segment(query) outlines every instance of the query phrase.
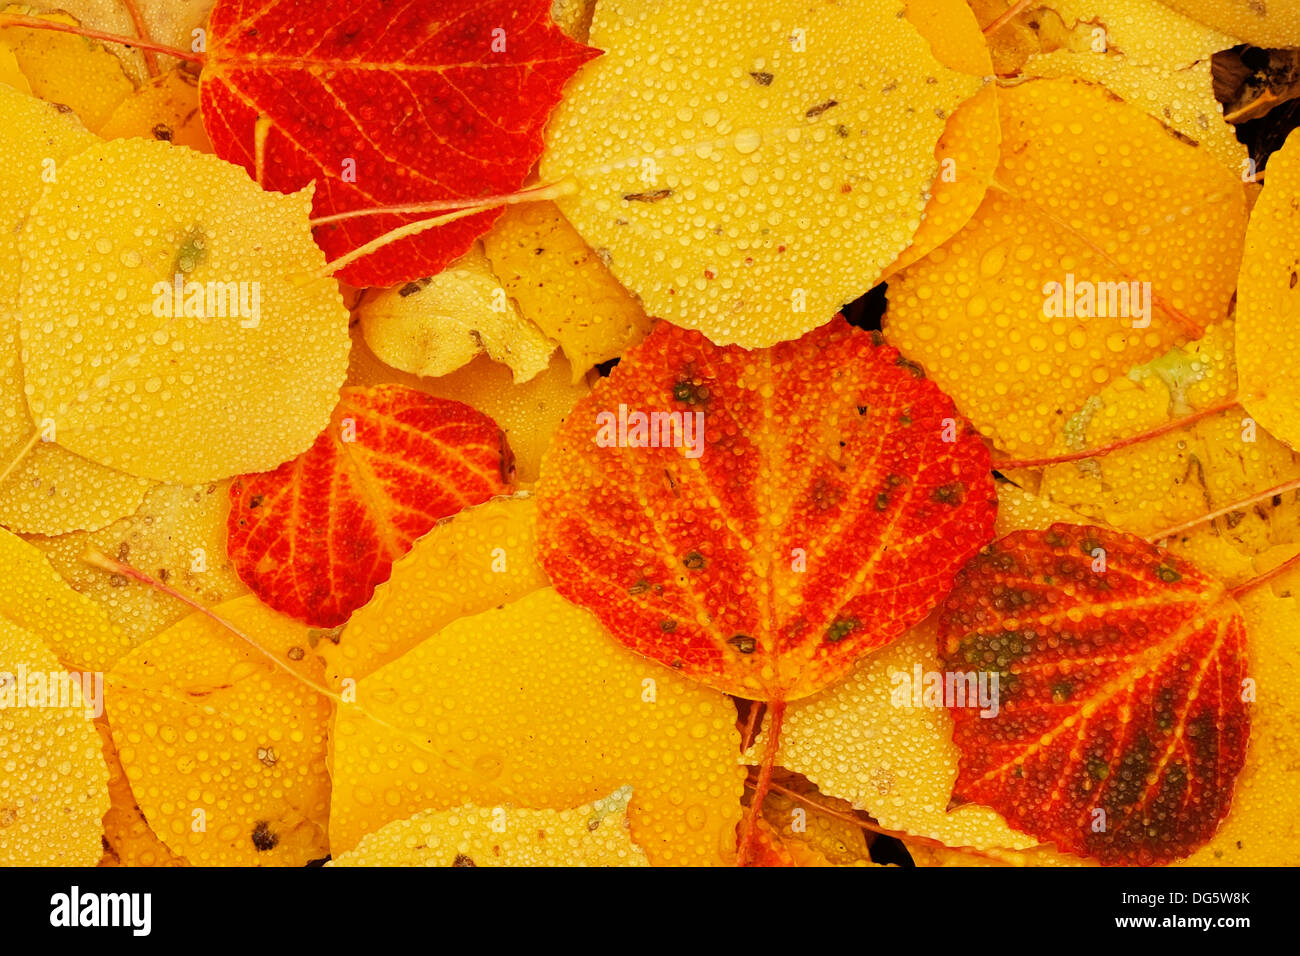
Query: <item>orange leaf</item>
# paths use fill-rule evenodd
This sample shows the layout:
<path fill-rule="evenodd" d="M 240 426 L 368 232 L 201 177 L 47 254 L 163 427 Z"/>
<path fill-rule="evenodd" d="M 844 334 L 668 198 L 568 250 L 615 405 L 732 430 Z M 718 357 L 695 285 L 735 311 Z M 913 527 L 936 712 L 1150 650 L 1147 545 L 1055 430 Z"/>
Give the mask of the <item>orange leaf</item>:
<path fill-rule="evenodd" d="M 991 537 L 995 505 L 987 450 L 944 395 L 898 352 L 837 319 L 795 341 L 756 351 L 713 345 L 700 334 L 662 323 L 569 415 L 544 465 L 539 491 L 540 561 L 562 595 L 590 610 L 625 645 L 718 689 L 744 697 L 777 701 L 804 697 L 839 679 L 862 653 L 891 641 L 938 604 L 961 564 Z M 660 447 L 639 447 L 638 423 L 650 415 L 648 433 Z"/>
<path fill-rule="evenodd" d="M 1018 531 L 994 543 L 962 570 L 942 612 L 938 641 L 943 670 L 948 674 L 988 673 L 998 706 L 985 709 L 945 698 L 955 720 L 954 740 L 961 754 L 953 803 L 978 802 L 998 810 L 1012 826 L 1071 853 L 1092 856 L 1107 864 L 1159 865 L 1188 854 L 1210 838 L 1226 814 L 1245 753 L 1250 721 L 1242 694 L 1246 668 L 1245 632 L 1241 611 L 1223 586 L 1189 563 L 1126 533 L 1057 523 L 1046 531 Z"/>
<path fill-rule="evenodd" d="M 228 526 L 228 552 L 242 580 L 270 607 L 317 627 L 333 627 L 345 622 L 353 611 L 367 602 L 377 585 L 388 579 L 393 561 L 407 552 L 414 540 L 431 529 L 437 521 L 509 489 L 513 474 L 513 457 L 498 426 L 490 418 L 461 403 L 432 397 L 403 385 L 383 385 L 366 388 L 346 387 L 327 428 L 304 454 L 272 471 L 238 478 L 231 486 L 232 506 Z"/>

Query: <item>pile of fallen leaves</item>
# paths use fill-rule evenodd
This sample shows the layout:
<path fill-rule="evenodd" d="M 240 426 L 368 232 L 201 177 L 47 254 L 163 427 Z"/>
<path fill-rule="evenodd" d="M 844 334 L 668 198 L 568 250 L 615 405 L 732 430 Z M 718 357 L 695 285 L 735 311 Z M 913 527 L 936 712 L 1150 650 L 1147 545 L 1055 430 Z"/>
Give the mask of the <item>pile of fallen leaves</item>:
<path fill-rule="evenodd" d="M 1285 118 L 1299 91 L 1300 12 L 1241 0 L 856 0 L 807 6 L 772 0 L 436 0 L 408 3 L 80 0 L 57 10 L 11 3 L 0 11 L 0 864 L 85 865 L 849 865 L 1262 865 L 1300 863 L 1300 385 L 1300 138 Z"/>

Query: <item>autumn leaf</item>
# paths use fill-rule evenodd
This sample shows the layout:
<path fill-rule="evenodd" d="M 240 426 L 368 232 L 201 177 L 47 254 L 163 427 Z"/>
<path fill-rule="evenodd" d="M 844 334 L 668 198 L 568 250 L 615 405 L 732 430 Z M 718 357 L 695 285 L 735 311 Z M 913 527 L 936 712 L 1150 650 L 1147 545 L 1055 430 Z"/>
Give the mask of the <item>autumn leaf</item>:
<path fill-rule="evenodd" d="M 38 442 L 0 483 L 0 525 L 15 531 L 51 534 L 101 527 L 137 509 L 148 487 L 147 481 L 95 463 L 50 442 Z M 0 117 L 9 133 L 0 140 L 0 161 L 6 173 L 0 192 L 0 230 L 7 236 L 17 235 L 45 187 L 41 174 L 52 161 L 56 171 L 66 159 L 98 142 L 70 113 L 0 84 Z M 22 264 L 17 242 L 0 242 L 0 476 L 15 460 L 38 427 L 27 408 L 20 339 L 20 318 L 16 308 L 20 293 Z"/>
<path fill-rule="evenodd" d="M 1233 38 L 1185 17 L 1156 0 L 1051 0 L 1045 3 L 1034 2 L 1020 17 L 1034 26 L 1041 51 L 1032 54 L 1018 72 L 1023 77 L 1077 77 L 1103 85 L 1117 95 L 1206 148 L 1238 176 L 1246 172 L 1247 149 L 1223 118 L 1223 108 L 1215 97 L 1211 73 L 1213 53 L 1235 46 Z"/>
<path fill-rule="evenodd" d="M 886 644 L 927 614 L 949 586 L 955 572 L 991 535 L 994 505 L 986 450 L 938 389 L 895 351 L 838 319 L 800 339 L 758 352 L 712 345 L 703 335 L 662 324 L 580 403 L 558 432 L 539 485 L 541 562 L 562 595 L 590 610 L 626 646 L 720 690 L 758 700 L 794 700 L 842 678 L 860 654 Z"/>
<path fill-rule="evenodd" d="M 437 521 L 509 489 L 513 473 L 512 456 L 495 422 L 466 405 L 434 398 L 397 384 L 364 389 L 346 388 L 329 425 L 306 452 L 269 473 L 245 476 L 232 483 L 227 548 L 242 580 L 270 607 L 314 626 L 328 628 L 343 624 L 354 610 L 367 602 L 377 585 L 388 579 L 394 560 L 407 552 L 414 540 L 432 528 Z"/>
<path fill-rule="evenodd" d="M 554 433 L 577 401 L 590 391 L 584 376 L 575 382 L 570 362 L 557 351 L 546 370 L 523 383 L 516 383 L 509 368 L 483 355 L 452 373 L 434 378 L 425 378 L 391 368 L 379 360 L 365 343 L 358 322 L 352 328 L 353 343 L 346 385 L 365 386 L 394 383 L 405 385 L 436 397 L 465 403 L 489 416 L 500 426 L 515 457 L 516 473 L 519 482 L 535 482 L 539 477 L 542 457 L 549 446 Z"/>
<path fill-rule="evenodd" d="M 405 820 L 395 821 L 364 837 L 354 850 L 343 853 L 326 866 L 560 867 L 571 866 L 648 866 L 645 854 L 631 839 L 627 811 L 633 788 L 623 786 L 608 796 L 579 807 L 564 810 L 466 806 L 449 810 L 421 812 Z"/>
<path fill-rule="evenodd" d="M 1260 0 L 1162 0 L 1170 7 L 1250 43 L 1260 46 L 1289 47 L 1300 46 L 1300 8 L 1285 2 L 1264 2 Z"/>
<path fill-rule="evenodd" d="M 1300 267 L 1293 243 L 1300 220 L 1300 135 L 1292 133 L 1282 148 L 1269 159 L 1266 186 L 1252 212 L 1246 236 L 1246 248 L 1239 281 L 1236 342 L 1242 402 L 1264 427 L 1295 449 L 1300 451 L 1300 387 L 1296 386 L 1300 369 L 1300 342 L 1295 335 L 1294 319 L 1300 309 Z"/>
<path fill-rule="evenodd" d="M 81 695 L 86 686 L 81 673 L 76 673 L 76 697 L 67 698 L 85 706 L 50 706 L 51 683 L 68 677 L 52 651 L 31 631 L 0 618 L 0 750 L 5 756 L 4 772 L 0 776 L 0 866 L 93 866 L 101 855 L 101 818 L 109 808 L 108 773 L 90 711 L 93 702 Z"/>
<path fill-rule="evenodd" d="M 995 715 L 946 699 L 955 723 L 954 741 L 962 756 L 953 803 L 977 802 L 998 810 L 1014 827 L 1069 852 L 1095 857 L 1105 864 L 1154 865 L 1185 856 L 1210 839 L 1229 807 L 1235 779 L 1242 767 L 1250 722 L 1243 691 L 1246 669 L 1245 630 L 1240 610 L 1224 586 L 1183 560 L 1131 536 L 1099 528 L 1058 524 L 1043 532 L 1017 532 L 992 544 L 962 570 L 940 616 L 938 647 L 943 672 L 983 671 L 998 677 L 999 705 Z"/>
<path fill-rule="evenodd" d="M 797 337 L 823 322 L 874 284 L 917 233 L 938 165 L 934 150 L 952 110 L 982 86 L 982 79 L 947 68 L 893 0 L 858 0 L 797 10 L 784 0 L 664 0 L 649 6 L 634 0 L 601 0 L 592 23 L 591 42 L 608 52 L 577 75 L 549 125 L 540 171 L 546 183 L 573 182 L 577 189 L 555 200 L 564 214 L 620 281 L 640 298 L 647 314 L 702 331 L 716 343 L 760 347 Z M 702 35 L 712 38 L 708 57 L 682 55 L 698 47 Z M 951 21 L 977 33 L 971 19 Z"/>
<path fill-rule="evenodd" d="M 101 465 L 157 481 L 194 484 L 275 467 L 306 449 L 328 420 L 345 373 L 348 352 L 347 317 L 336 282 L 312 277 L 325 263 L 310 237 L 307 221 L 310 191 L 288 196 L 261 191 L 236 165 L 164 142 L 128 139 L 97 143 L 69 158 L 32 208 L 18 241 L 23 257 L 20 309 L 25 396 L 34 422 L 45 423 L 41 437 Z"/>
<path fill-rule="evenodd" d="M 302 6 L 292 0 L 217 0 L 210 17 L 208 47 L 200 90 L 204 122 L 218 155 L 241 164 L 268 189 L 292 193 L 316 182 L 314 213 L 319 218 L 356 210 L 463 199 L 470 201 L 519 189 L 542 151 L 542 127 L 571 74 L 599 52 L 569 39 L 549 18 L 550 0 L 439 0 L 438 4 L 379 1 L 359 7 L 348 0 L 314 2 L 304 24 Z M 500 211 L 485 211 L 391 244 L 342 270 L 341 277 L 357 286 L 389 286 L 437 273 L 490 227 Z M 385 214 L 350 218 L 318 227 L 315 238 L 333 260 L 422 215 Z M 263 117 L 270 123 L 259 153 L 258 122 Z"/>
<path fill-rule="evenodd" d="M 425 639 L 413 649 L 355 683 L 355 705 L 340 704 L 330 736 L 332 749 L 330 845 L 335 854 L 353 850 L 368 833 L 424 810 L 449 810 L 466 804 L 560 810 L 602 797 L 626 783 L 634 788 L 628 810 L 632 841 L 644 849 L 652 865 L 722 865 L 733 861 L 744 771 L 736 764 L 735 709 L 725 696 L 648 662 L 613 641 L 592 615 L 566 602 L 551 589 L 541 589 L 501 608 L 457 620 L 438 631 L 426 626 Z M 390 606 L 401 627 L 419 628 L 421 616 L 418 604 Z"/>
<path fill-rule="evenodd" d="M 1042 451 L 1097 387 L 1226 317 L 1244 234 L 1245 211 L 1240 178 L 1208 153 L 1172 136 L 1163 125 L 1097 87 L 1078 80 L 1036 80 L 999 91 L 1004 149 L 993 187 L 970 223 L 940 249 L 891 279 L 884 328 L 887 339 L 926 370 L 997 447 L 1014 454 Z M 1129 293 L 1127 308 L 1118 293 Z"/>
<path fill-rule="evenodd" d="M 197 866 L 300 866 L 325 856 L 329 792 L 325 739 L 331 712 L 330 700 L 318 691 L 321 665 L 309 652 L 308 628 L 273 612 L 249 594 L 211 610 L 256 639 L 266 655 L 202 613 L 191 614 L 124 658 L 106 675 L 108 714 L 114 744 L 130 787 L 149 826 L 172 852 Z"/>
<path fill-rule="evenodd" d="M 439 377 L 460 369 L 482 353 L 511 368 L 515 381 L 524 383 L 546 369 L 556 346 L 507 296 L 478 242 L 469 251 L 436 275 L 389 289 L 368 291 L 353 312 L 371 351 L 389 366 L 423 377 Z"/>

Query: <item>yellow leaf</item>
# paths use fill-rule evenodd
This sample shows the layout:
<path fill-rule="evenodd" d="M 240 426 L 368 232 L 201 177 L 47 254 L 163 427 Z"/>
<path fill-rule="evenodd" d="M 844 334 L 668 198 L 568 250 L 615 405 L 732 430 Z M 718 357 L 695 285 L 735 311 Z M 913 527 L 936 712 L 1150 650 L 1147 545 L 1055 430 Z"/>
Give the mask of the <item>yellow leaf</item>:
<path fill-rule="evenodd" d="M 868 656 L 846 680 L 813 696 L 787 705 L 776 764 L 807 777 L 824 793 L 849 801 L 854 806 L 867 812 L 884 828 L 936 839 L 953 846 L 1028 848 L 1036 840 L 1011 829 L 994 810 L 971 804 L 947 810 L 958 771 L 958 752 L 952 741 L 953 721 L 944 707 L 924 707 L 892 702 L 903 674 L 910 682 L 917 667 L 924 673 L 941 671 L 932 618 Z M 749 756 L 753 763 L 762 752 L 765 738 L 761 734 Z"/>
<path fill-rule="evenodd" d="M 916 867 L 966 867 L 1097 866 L 1096 861 L 1057 852 L 1051 847 L 1044 845 L 1021 850 L 992 847 L 976 852 L 923 843 L 919 841 L 903 839 Z"/>
<path fill-rule="evenodd" d="M 326 866 L 521 867 L 648 866 L 646 855 L 631 841 L 627 811 L 632 789 L 624 786 L 604 798 L 573 809 L 532 809 L 465 806 L 450 810 L 422 812 L 404 820 L 394 821 L 362 839 L 355 850 L 343 853 Z"/>
<path fill-rule="evenodd" d="M 31 88 L 26 78 L 21 71 L 16 57 L 9 47 L 0 42 L 0 84 L 6 85 L 26 94 L 31 94 Z"/>
<path fill-rule="evenodd" d="M 493 270 L 522 313 L 562 348 L 573 368 L 573 382 L 578 382 L 593 365 L 621 355 L 644 338 L 651 324 L 638 301 L 613 277 L 606 266 L 552 203 L 531 203 L 510 206 L 482 241 Z"/>
<path fill-rule="evenodd" d="M 380 360 L 397 369 L 424 377 L 441 376 L 458 370 L 483 353 L 511 368 L 516 382 L 526 382 L 546 368 L 555 346 L 510 300 L 483 253 L 481 243 L 476 243 L 469 252 L 436 276 L 389 289 L 370 291 L 355 309 L 367 345 Z"/>
<path fill-rule="evenodd" d="M 982 202 L 998 164 L 1001 133 L 998 117 L 996 86 L 989 84 L 953 111 L 934 152 L 940 165 L 922 223 L 907 249 L 884 271 L 884 279 L 928 255 L 966 225 Z M 910 0 L 907 6 L 909 18 L 928 41 L 936 57 L 947 67 L 979 77 L 989 77 L 994 70 L 988 47 L 966 0 Z"/>
<path fill-rule="evenodd" d="M 136 137 L 161 140 L 209 153 L 213 151 L 199 112 L 198 77 L 184 67 L 175 67 L 144 83 L 119 105 L 98 131 L 100 136 L 106 139 Z"/>
<path fill-rule="evenodd" d="M 332 733 L 333 782 L 331 844 L 337 854 L 354 848 L 366 833 L 418 811 L 509 803 L 537 808 L 563 809 L 596 798 L 625 783 L 635 788 L 629 810 L 632 838 L 655 865 L 733 864 L 744 771 L 738 766 L 734 707 L 729 699 L 642 658 L 615 642 L 590 615 L 546 588 L 500 609 L 455 621 L 394 662 L 356 683 L 356 705 L 341 704 Z"/>
<path fill-rule="evenodd" d="M 300 866 L 327 855 L 326 829 L 330 799 L 325 747 L 331 703 L 206 616 L 196 612 L 123 658 L 107 677 L 109 722 L 117 752 L 145 820 L 171 851 L 196 865 L 245 866 Z M 320 665 L 310 653 L 306 627 L 266 608 L 250 595 L 212 609 L 270 650 L 284 666 L 318 683 Z"/>
<path fill-rule="evenodd" d="M 102 718 L 94 721 L 103 745 L 104 756 L 108 770 L 108 787 L 110 806 L 103 819 L 103 855 L 98 865 L 102 867 L 170 867 L 187 866 L 186 862 L 172 853 L 155 835 L 140 811 L 116 752 L 107 720 Z"/>
<path fill-rule="evenodd" d="M 919 363 L 997 446 L 1015 455 L 1043 451 L 1090 394 L 1118 375 L 1225 316 L 1231 296 L 1246 221 L 1240 180 L 1206 152 L 1173 138 L 1165 127 L 1096 86 L 1073 80 L 1036 80 L 999 92 L 1004 150 L 993 188 L 970 223 L 945 245 L 891 280 L 884 329 L 889 341 Z M 1107 316 L 1083 315 L 1086 291 L 1098 292 Z M 1119 288 L 1128 293 L 1137 281 L 1138 295 L 1125 307 Z"/>
<path fill-rule="evenodd" d="M 1263 427 L 1292 447 L 1300 450 L 1300 340 L 1295 333 L 1295 322 L 1300 313 L 1300 271 L 1295 249 L 1295 238 L 1300 228 L 1300 134 L 1292 132 L 1283 147 L 1269 158 L 1265 188 L 1252 211 L 1239 283 L 1236 340 L 1242 401 Z"/>
<path fill-rule="evenodd" d="M 944 67 L 891 0 L 857 0 L 796 9 L 783 0 L 660 0 L 603 0 L 597 7 L 589 42 L 608 52 L 581 69 L 549 124 L 540 176 L 548 182 L 573 180 L 577 190 L 557 205 L 625 286 L 639 296 L 647 314 L 702 331 L 716 343 L 760 347 L 799 336 L 829 320 L 839 307 L 869 289 L 918 230 L 936 168 L 934 150 L 949 115 L 982 81 Z M 707 54 L 698 53 L 701 36 L 710 38 Z"/>
<path fill-rule="evenodd" d="M 327 680 L 335 687 L 345 678 L 358 681 L 417 647 L 425 638 L 458 619 L 497 607 L 548 585 L 548 579 L 535 561 L 536 503 L 529 492 L 510 497 L 496 498 L 444 520 L 415 542 L 410 552 L 394 563 L 390 580 L 378 586 L 369 603 L 356 611 L 340 633 L 318 641 L 318 653 L 326 663 Z"/>
<path fill-rule="evenodd" d="M 1180 15 L 1156 0 L 1052 0 L 1023 15 L 1041 23 L 1054 17 L 1057 30 L 1053 36 L 1045 27 L 1039 30 L 1043 52 L 1030 56 L 1020 75 L 1031 77 L 1074 76 L 1102 84 L 1133 105 L 1199 143 L 1240 177 L 1248 154 L 1245 145 L 1238 140 L 1214 94 L 1211 66 L 1213 53 L 1235 46 L 1234 39 Z"/>
<path fill-rule="evenodd" d="M 39 442 L 0 485 L 0 525 L 18 531 L 52 534 L 85 528 L 99 528 L 137 508 L 148 486 L 146 481 L 94 464 L 51 443 Z M 7 171 L 0 185 L 0 232 L 9 237 L 17 234 L 50 177 L 59 175 L 65 159 L 97 142 L 71 114 L 0 84 L 0 120 L 7 132 L 0 140 L 0 165 Z M 21 363 L 17 306 L 20 288 L 21 260 L 17 243 L 10 239 L 0 242 L 0 474 L 38 429 L 27 409 Z M 53 420 L 39 423 L 47 429 Z"/>
<path fill-rule="evenodd" d="M 97 671 L 107 670 L 132 648 L 129 639 L 110 620 L 100 604 L 74 590 L 61 578 L 39 550 L 11 533 L 0 529 L 0 618 L 34 633 L 64 662 L 76 668 Z"/>
<path fill-rule="evenodd" d="M 99 42 L 71 34 L 17 27 L 0 27 L 0 43 L 11 50 L 34 95 L 44 100 L 71 108 L 90 131 L 98 131 L 119 104 L 134 91 L 134 83 L 124 70 L 122 62 Z M 75 18 L 63 13 L 40 14 L 42 19 L 74 26 L 79 24 Z M 37 11 L 24 4 L 8 4 L 0 13 L 30 15 Z"/>
<path fill-rule="evenodd" d="M 191 613 L 189 606 L 149 586 L 118 575 L 82 560 L 88 550 L 97 551 L 139 568 L 204 605 L 214 606 L 247 593 L 226 553 L 226 526 L 229 507 L 229 481 L 202 486 L 156 485 L 136 512 L 97 532 L 78 532 L 51 537 L 31 536 L 26 540 L 45 554 L 55 569 L 80 594 L 97 603 L 135 647 Z"/>
<path fill-rule="evenodd" d="M 796 776 L 782 782 L 785 788 L 810 797 L 812 804 L 796 800 L 781 792 L 771 791 L 764 802 L 763 816 L 786 849 L 806 848 L 812 854 L 826 861 L 826 865 L 872 865 L 869 849 L 862 828 L 826 811 L 830 810 L 846 815 L 851 813 L 852 805 L 846 801 L 822 794 L 816 788 Z"/>
<path fill-rule="evenodd" d="M 1243 428 L 1244 410 L 1236 407 L 1157 437 L 1146 439 L 1095 458 L 1044 468 L 1038 493 L 1054 502 L 1079 513 L 1090 523 L 1102 523 L 1143 536 L 1153 535 L 1300 477 L 1300 457 L 1261 429 Z M 1204 337 L 1134 369 L 1088 399 L 1080 413 L 1068 422 L 1053 448 L 1054 453 L 1096 448 L 1148 431 L 1196 411 L 1230 401 L 1236 391 L 1231 322 L 1212 325 Z M 1295 509 L 1269 517 L 1274 506 L 1266 500 L 1257 507 L 1240 509 L 1215 523 L 1244 553 L 1299 538 Z"/>
<path fill-rule="evenodd" d="M 304 451 L 328 421 L 344 376 L 348 353 L 347 316 L 335 281 L 310 278 L 326 264 L 309 231 L 310 189 L 291 195 L 262 192 L 242 169 L 211 156 L 157 142 L 134 139 L 103 142 L 69 159 L 31 213 L 19 243 L 25 260 L 20 303 L 28 404 L 35 419 L 54 418 L 58 443 L 92 460 L 140 476 L 173 483 L 199 483 L 272 468 Z M 184 285 L 184 314 L 174 318 L 177 282 Z"/>
<path fill-rule="evenodd" d="M 1167 5 L 1201 21 L 1252 44 L 1263 47 L 1300 47 L 1300 8 L 1287 0 L 1184 0 L 1163 0 Z"/>
<path fill-rule="evenodd" d="M 78 695 L 56 698 L 51 691 L 66 674 L 52 651 L 32 632 L 0 618 L 0 744 L 5 763 L 0 779 L 0 866 L 92 866 L 101 858 L 101 820 L 109 807 L 108 774 L 91 713 L 83 706 L 65 706 L 69 703 L 85 703 Z"/>

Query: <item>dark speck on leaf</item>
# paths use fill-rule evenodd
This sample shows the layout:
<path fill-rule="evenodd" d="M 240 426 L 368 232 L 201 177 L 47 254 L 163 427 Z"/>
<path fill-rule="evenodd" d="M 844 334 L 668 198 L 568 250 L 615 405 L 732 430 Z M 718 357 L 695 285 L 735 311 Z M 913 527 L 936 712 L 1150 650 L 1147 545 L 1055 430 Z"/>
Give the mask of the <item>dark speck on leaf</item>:
<path fill-rule="evenodd" d="M 682 557 L 682 562 L 685 567 L 690 570 L 700 570 L 704 568 L 706 564 L 706 560 L 703 555 L 697 551 L 693 551 Z"/>
<path fill-rule="evenodd" d="M 774 76 L 771 72 L 750 72 L 749 74 L 758 85 L 766 87 L 772 84 Z"/>
<path fill-rule="evenodd" d="M 477 867 L 477 865 L 472 858 L 464 854 L 457 854 L 451 866 L 454 867 Z"/>
<path fill-rule="evenodd" d="M 748 655 L 753 653 L 756 648 L 756 641 L 752 636 L 744 634 L 737 634 L 728 639 L 727 643 L 735 648 L 739 653 Z"/>
<path fill-rule="evenodd" d="M 271 832 L 268 821 L 259 821 L 252 832 L 251 837 L 254 846 L 260 852 L 272 850 L 278 845 L 279 836 Z"/>

